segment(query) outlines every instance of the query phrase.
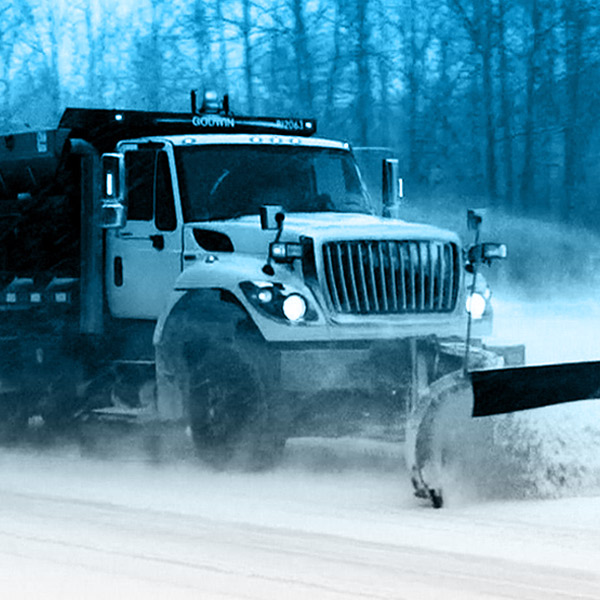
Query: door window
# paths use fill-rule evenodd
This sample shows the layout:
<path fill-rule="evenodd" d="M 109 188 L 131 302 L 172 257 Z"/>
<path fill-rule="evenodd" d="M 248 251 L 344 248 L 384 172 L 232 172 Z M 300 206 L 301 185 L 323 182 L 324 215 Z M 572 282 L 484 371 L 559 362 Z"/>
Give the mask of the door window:
<path fill-rule="evenodd" d="M 156 163 L 154 195 L 154 203 L 155 223 L 158 230 L 163 231 L 172 231 L 176 229 L 176 218 L 173 191 L 167 153 L 163 151 L 157 153 Z"/>
<path fill-rule="evenodd" d="M 167 153 L 156 149 L 140 149 L 135 151 L 129 151 L 125 153 L 126 184 L 127 192 L 128 220 L 141 221 L 150 221 L 154 219 L 156 228 L 161 231 L 172 231 L 176 229 L 176 218 L 173 193 Z"/>

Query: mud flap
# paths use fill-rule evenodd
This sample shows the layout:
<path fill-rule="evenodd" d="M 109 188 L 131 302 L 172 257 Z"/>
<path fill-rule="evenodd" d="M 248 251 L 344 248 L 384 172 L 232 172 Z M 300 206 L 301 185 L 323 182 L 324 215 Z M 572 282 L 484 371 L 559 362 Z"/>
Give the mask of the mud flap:
<path fill-rule="evenodd" d="M 600 361 L 550 365 L 484 370 L 470 372 L 474 399 L 472 417 L 481 417 L 513 412 L 568 402 L 600 397 Z"/>

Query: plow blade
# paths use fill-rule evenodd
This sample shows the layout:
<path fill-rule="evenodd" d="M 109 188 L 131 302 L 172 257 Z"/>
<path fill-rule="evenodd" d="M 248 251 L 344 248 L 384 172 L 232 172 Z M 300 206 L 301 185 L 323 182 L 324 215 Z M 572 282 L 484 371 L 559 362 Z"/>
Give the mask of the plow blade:
<path fill-rule="evenodd" d="M 537 366 L 509 368 L 475 371 L 470 373 L 474 398 L 472 417 L 489 416 L 580 400 L 600 397 L 600 361 Z"/>

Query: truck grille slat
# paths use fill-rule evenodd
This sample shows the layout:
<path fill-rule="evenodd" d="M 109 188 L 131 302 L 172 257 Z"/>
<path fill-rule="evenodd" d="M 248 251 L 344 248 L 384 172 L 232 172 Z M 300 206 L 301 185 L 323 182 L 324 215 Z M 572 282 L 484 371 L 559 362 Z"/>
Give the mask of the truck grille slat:
<path fill-rule="evenodd" d="M 387 287 L 386 282 L 387 277 L 386 268 L 386 261 L 388 266 L 388 272 L 391 266 L 389 260 L 384 260 L 384 256 L 383 251 L 384 244 L 380 243 L 379 242 L 378 247 L 379 268 L 381 283 L 381 293 L 383 309 L 384 312 L 389 312 L 388 297 Z"/>
<path fill-rule="evenodd" d="M 417 251 L 419 258 L 419 280 L 420 288 L 419 301 L 420 311 L 423 312 L 425 311 L 426 292 L 425 277 L 425 264 L 426 260 L 425 256 L 426 249 L 423 244 L 417 243 Z"/>
<path fill-rule="evenodd" d="M 406 277 L 405 264 L 406 264 L 403 245 L 396 244 L 396 251 L 398 255 L 399 259 L 400 277 L 400 288 L 402 301 L 402 305 L 401 310 L 406 312 L 407 308 L 407 298 Z"/>
<path fill-rule="evenodd" d="M 455 297 L 453 299 L 453 293 L 455 286 L 455 282 L 454 269 L 452 263 L 452 248 L 445 248 L 444 253 L 446 257 L 445 264 L 445 273 L 447 273 L 448 279 L 448 287 L 446 297 L 446 304 L 445 306 L 446 310 L 450 310 L 454 307 Z"/>
<path fill-rule="evenodd" d="M 332 251 L 329 246 L 323 248 L 324 253 L 325 269 L 329 293 L 329 295 L 333 302 L 336 312 L 342 312 L 342 308 L 339 299 L 339 294 L 336 283 L 331 253 Z"/>
<path fill-rule="evenodd" d="M 436 244 L 436 259 L 438 267 L 437 269 L 436 278 L 437 285 L 436 288 L 436 309 L 439 311 L 443 304 L 443 296 L 444 292 L 443 279 L 444 268 L 443 263 L 443 248 L 440 244 Z"/>
<path fill-rule="evenodd" d="M 437 260 L 434 260 L 433 254 L 436 249 L 436 244 L 429 244 L 427 247 L 429 263 L 430 264 L 429 277 L 429 299 L 428 306 L 431 312 L 433 311 L 435 306 L 435 292 L 436 274 Z"/>
<path fill-rule="evenodd" d="M 362 245 L 360 243 L 356 245 L 358 256 L 358 261 L 360 274 L 361 286 L 361 291 L 365 306 L 366 312 L 370 312 L 370 304 L 365 274 L 364 258 Z"/>
<path fill-rule="evenodd" d="M 340 287 L 342 291 L 342 296 L 340 300 L 345 309 L 350 312 L 352 310 L 351 308 L 348 291 L 347 282 L 348 284 L 347 277 L 340 278 Z M 345 272 L 343 263 L 342 244 L 337 245 L 337 262 L 340 274 Z"/>
<path fill-rule="evenodd" d="M 375 272 L 372 248 L 372 243 L 368 242 L 367 247 L 368 261 L 372 295 L 374 307 L 376 312 L 379 312 L 379 302 L 377 290 L 377 286 L 375 278 Z"/>
<path fill-rule="evenodd" d="M 392 304 L 392 311 L 397 313 L 398 309 L 398 304 L 396 276 L 397 262 L 394 257 L 394 246 L 392 242 L 388 242 L 387 246 L 387 250 L 390 263 L 390 285 Z"/>
<path fill-rule="evenodd" d="M 355 262 L 353 254 L 352 246 L 350 243 L 346 243 L 345 245 L 348 262 L 351 284 L 352 299 L 352 303 L 357 311 L 360 312 L 361 308 L 360 296 L 358 291 L 357 284 L 355 269 Z"/>
<path fill-rule="evenodd" d="M 417 243 L 409 243 L 408 268 L 409 272 L 408 274 L 410 289 L 411 308 L 414 313 L 417 309 L 416 298 L 417 287 L 418 283 L 417 278 L 418 273 L 417 271 L 419 259 L 418 248 Z"/>
<path fill-rule="evenodd" d="M 361 240 L 326 242 L 323 246 L 323 265 L 325 272 L 325 290 L 335 311 L 342 314 L 391 314 L 448 312 L 454 310 L 457 301 L 459 274 L 458 250 L 455 244 L 449 242 L 404 240 Z"/>

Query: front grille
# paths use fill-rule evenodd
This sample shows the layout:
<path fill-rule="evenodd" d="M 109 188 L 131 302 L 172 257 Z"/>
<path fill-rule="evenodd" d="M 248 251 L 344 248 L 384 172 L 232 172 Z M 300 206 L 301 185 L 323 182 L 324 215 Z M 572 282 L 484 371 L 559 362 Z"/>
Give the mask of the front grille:
<path fill-rule="evenodd" d="M 369 314 L 437 313 L 452 311 L 456 304 L 459 280 L 459 268 L 458 251 L 455 244 L 432 241 L 359 240 L 327 242 L 322 247 L 325 278 L 325 287 L 335 311 L 339 313 L 360 315 Z"/>

